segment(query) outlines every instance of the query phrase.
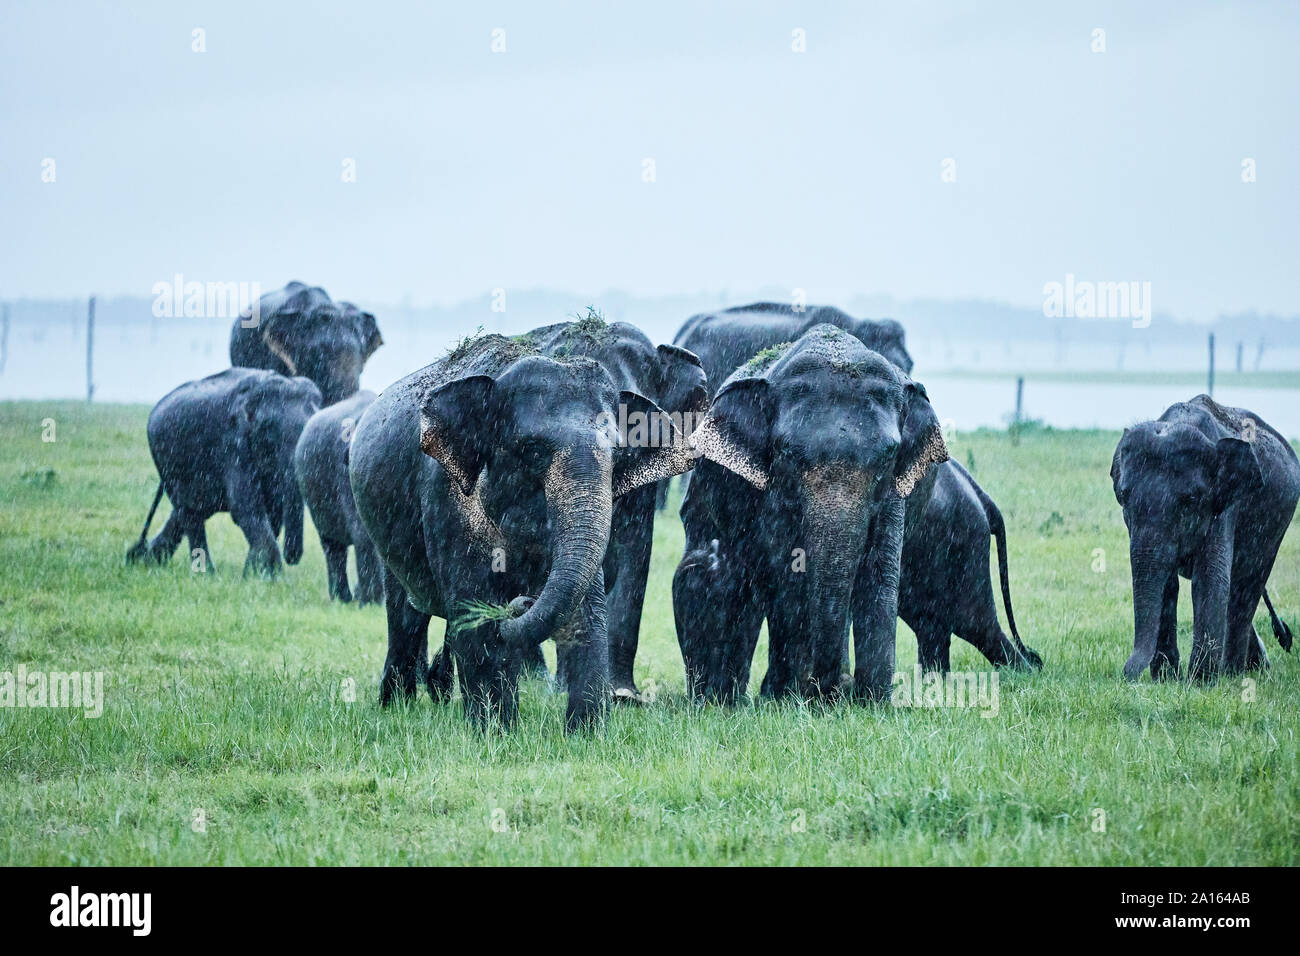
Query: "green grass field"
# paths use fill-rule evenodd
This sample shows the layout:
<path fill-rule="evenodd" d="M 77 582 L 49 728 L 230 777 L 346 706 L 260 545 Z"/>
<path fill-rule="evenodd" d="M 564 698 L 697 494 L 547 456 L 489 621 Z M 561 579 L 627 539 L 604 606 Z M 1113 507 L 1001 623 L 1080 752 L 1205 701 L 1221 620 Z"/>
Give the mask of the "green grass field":
<path fill-rule="evenodd" d="M 674 510 L 660 517 L 636 677 L 658 692 L 654 706 L 618 709 L 596 736 L 568 738 L 562 732 L 563 697 L 530 683 L 515 733 L 480 735 L 464 725 L 459 706 L 418 702 L 380 712 L 375 695 L 386 643 L 383 611 L 327 602 L 323 558 L 310 528 L 305 560 L 278 582 L 240 579 L 246 543 L 225 515 L 208 524 L 216 574 L 195 575 L 181 555 L 161 570 L 124 566 L 123 554 L 137 533 L 157 481 L 144 440 L 145 407 L 29 402 L 0 405 L 0 670 L 103 671 L 105 707 L 98 720 L 68 709 L 0 709 L 0 864 L 738 863 L 743 864 L 1294 864 L 1300 860 L 1300 783 L 1296 735 L 1300 720 L 1300 661 L 1278 650 L 1264 615 L 1256 621 L 1275 663 L 1250 694 L 1237 679 L 1206 687 L 1121 682 L 1132 629 L 1126 534 L 1108 482 L 1113 433 L 1030 431 L 1017 447 L 993 431 L 957 436 L 951 448 L 999 503 L 1009 523 L 1012 592 L 1023 635 L 1046 659 L 1043 673 L 1002 675 L 998 716 L 984 719 L 977 709 L 810 708 L 766 702 L 725 710 L 687 705 L 670 604 L 670 580 L 683 540 Z M 1300 535 L 1292 529 L 1270 587 L 1293 629 L 1300 631 Z M 976 670 L 984 662 L 969 646 L 954 641 L 953 667 Z M 911 669 L 916 642 L 900 622 L 898 667 Z M 1185 656 L 1190 638 L 1190 599 L 1184 586 L 1180 629 Z M 44 419 L 55 421 L 56 442 L 42 442 Z M 754 687 L 767 659 L 760 645 Z"/>

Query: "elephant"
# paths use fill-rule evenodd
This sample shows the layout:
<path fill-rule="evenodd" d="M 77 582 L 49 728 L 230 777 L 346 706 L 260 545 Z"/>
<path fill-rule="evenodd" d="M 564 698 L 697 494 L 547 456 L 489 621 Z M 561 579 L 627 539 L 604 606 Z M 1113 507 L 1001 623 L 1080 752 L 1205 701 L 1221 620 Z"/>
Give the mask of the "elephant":
<path fill-rule="evenodd" d="M 1197 681 L 1269 666 L 1268 656 L 1252 622 L 1262 595 L 1268 604 L 1278 642 L 1289 651 L 1290 634 L 1272 609 L 1265 587 L 1279 548 L 1300 499 L 1300 461 L 1290 443 L 1252 411 L 1222 405 L 1205 394 L 1169 407 L 1159 418 L 1125 429 L 1114 453 L 1111 469 L 1113 490 L 1129 532 L 1134 618 L 1134 650 L 1122 669 L 1126 679 L 1135 680 L 1149 667 L 1153 679 L 1177 678 L 1181 672 L 1176 630 L 1179 576 L 1190 579 L 1193 607 L 1193 640 L 1187 675 Z"/>
<path fill-rule="evenodd" d="M 267 369 L 288 376 L 306 376 L 318 386 L 327 406 L 358 392 L 361 372 L 367 360 L 383 342 L 374 315 L 348 302 L 333 302 L 323 289 L 292 280 L 282 289 L 260 296 L 256 311 L 246 310 L 233 324 L 230 343 L 231 366 Z"/>
<path fill-rule="evenodd" d="M 790 345 L 763 352 L 729 376 L 690 441 L 699 457 L 682 511 L 687 534 L 686 553 L 673 579 L 674 612 L 690 693 L 731 702 L 744 688 L 761 623 L 767 619 L 770 639 L 769 666 L 762 685 L 763 696 L 834 700 L 846 690 L 841 678 L 851 619 L 855 657 L 851 693 L 857 700 L 889 700 L 893 681 L 905 502 L 914 494 L 923 501 L 933 494 L 935 466 L 948 460 L 947 448 L 924 389 L 897 366 L 836 326 L 819 324 Z"/>
<path fill-rule="evenodd" d="M 584 356 L 600 363 L 619 389 L 643 396 L 658 405 L 687 439 L 708 406 L 707 380 L 699 359 L 691 352 L 673 345 L 654 346 L 647 336 L 629 323 L 605 323 L 593 309 L 582 319 L 541 328 L 519 338 L 546 356 Z M 611 535 L 603 566 L 607 600 L 610 670 L 614 701 L 638 702 L 642 700 L 633 678 L 633 665 L 638 647 L 640 622 L 650 565 L 657 484 L 642 487 L 617 499 L 614 506 Z M 568 653 L 557 646 L 559 683 L 568 683 Z M 532 663 L 535 668 L 544 668 L 539 649 Z M 622 421 L 621 430 L 627 432 L 629 423 Z"/>
<path fill-rule="evenodd" d="M 954 633 L 973 644 L 992 664 L 1041 669 L 1042 657 L 1023 643 L 1016 628 L 1010 597 L 1005 525 L 995 502 L 960 464 L 950 460 L 936 467 L 933 496 L 912 496 L 907 499 L 899 604 L 901 616 L 918 637 L 918 658 L 924 668 L 947 672 L 949 665 L 950 636 Z M 735 368 L 752 358 L 781 347 L 797 328 L 792 319 L 813 314 L 834 315 L 831 325 L 844 329 L 909 374 L 914 366 L 905 348 L 903 331 L 896 321 L 854 320 L 838 309 L 811 306 L 803 313 L 794 313 L 789 306 L 767 303 L 693 317 L 684 324 L 675 341 L 697 348 L 711 387 L 720 384 Z M 1012 634 L 1008 638 L 999 625 L 989 573 L 989 538 L 992 534 L 998 550 L 1002 596 Z M 693 479 L 693 472 L 682 476 L 684 485 Z M 735 364 L 720 370 L 727 361 Z"/>
<path fill-rule="evenodd" d="M 358 516 L 348 475 L 348 461 L 351 438 L 363 413 L 376 398 L 375 393 L 363 390 L 348 398 L 320 410 L 308 421 L 297 443 L 294 462 L 299 488 L 320 538 L 326 562 L 329 597 L 348 603 L 354 597 L 348 583 L 347 554 L 349 546 L 354 548 L 357 570 L 356 598 L 360 605 L 383 602 L 383 570 L 377 552 Z"/>
<path fill-rule="evenodd" d="M 493 334 L 463 339 L 448 355 L 386 388 L 364 413 L 353 437 L 349 470 L 358 513 L 384 562 L 389 647 L 380 684 L 380 704 L 413 695 L 422 681 L 436 700 L 450 696 L 453 658 L 466 717 L 479 728 L 496 719 L 506 729 L 517 720 L 519 670 L 545 638 L 564 646 L 569 672 L 565 728 L 570 732 L 600 724 L 610 699 L 607 608 L 603 568 L 616 501 L 641 487 L 689 468 L 694 461 L 681 433 L 666 420 L 667 440 L 654 444 L 619 441 L 616 425 L 621 411 L 664 419 L 664 412 L 647 397 L 620 388 L 602 365 L 581 355 L 544 355 L 525 337 L 513 339 Z M 426 659 L 428 622 L 433 615 L 447 619 L 447 641 L 430 666 Z"/>
<path fill-rule="evenodd" d="M 233 368 L 177 387 L 154 406 L 147 421 L 148 444 L 161 479 L 140 536 L 127 555 L 128 562 L 152 561 L 160 564 L 170 559 L 184 534 L 188 539 L 192 555 L 210 561 L 205 534 L 206 519 L 219 512 L 229 512 L 250 545 L 244 569 L 275 577 L 282 568 L 277 538 L 284 527 L 284 560 L 291 565 L 299 562 L 303 549 L 303 501 L 298 488 L 293 458 L 299 435 L 323 402 L 319 388 L 309 379 L 249 368 Z M 173 509 L 164 527 L 152 541 L 147 541 L 148 529 L 165 489 Z"/>
<path fill-rule="evenodd" d="M 1042 656 L 1024 644 L 1017 630 L 1010 593 L 1005 524 L 996 504 L 961 464 L 951 459 L 935 467 L 934 490 L 921 508 L 921 498 L 908 498 L 900 576 L 899 615 L 918 638 L 918 661 L 924 670 L 946 673 L 950 667 L 950 640 L 953 632 L 976 647 L 994 665 L 1042 669 Z M 994 537 L 998 555 L 1001 592 L 1011 637 L 1001 629 L 990 582 L 989 537 Z"/>

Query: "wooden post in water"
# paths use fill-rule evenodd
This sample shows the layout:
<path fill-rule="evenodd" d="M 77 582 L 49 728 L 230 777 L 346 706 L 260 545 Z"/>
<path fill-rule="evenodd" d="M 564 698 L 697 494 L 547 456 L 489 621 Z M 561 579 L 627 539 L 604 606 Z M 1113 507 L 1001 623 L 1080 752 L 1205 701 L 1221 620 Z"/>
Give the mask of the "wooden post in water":
<path fill-rule="evenodd" d="M 1214 333 L 1210 333 L 1208 341 L 1208 387 L 1207 392 L 1212 398 L 1214 391 L 1215 367 L 1215 338 Z"/>
<path fill-rule="evenodd" d="M 1236 361 L 1236 369 L 1237 373 L 1241 373 L 1243 370 L 1243 363 L 1244 341 L 1239 340 L 1237 344 Z"/>
<path fill-rule="evenodd" d="M 93 399 L 94 386 L 93 381 L 93 350 L 95 309 L 96 299 L 92 295 L 89 300 L 87 322 L 86 370 L 87 392 L 87 402 L 91 403 Z"/>
<path fill-rule="evenodd" d="M 1023 376 L 1017 377 L 1015 409 L 1012 427 L 1011 431 L 1013 444 L 1019 443 L 1023 411 L 1023 400 L 1024 380 Z"/>

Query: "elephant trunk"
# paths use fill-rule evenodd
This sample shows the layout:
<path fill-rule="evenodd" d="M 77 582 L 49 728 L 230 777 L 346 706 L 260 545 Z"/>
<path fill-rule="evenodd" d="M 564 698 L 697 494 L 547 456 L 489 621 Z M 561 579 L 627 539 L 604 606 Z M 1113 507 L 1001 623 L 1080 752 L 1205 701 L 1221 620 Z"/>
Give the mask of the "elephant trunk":
<path fill-rule="evenodd" d="M 533 648 L 547 638 L 571 616 L 585 597 L 603 561 L 610 534 L 612 507 L 612 465 L 609 453 L 592 442 L 588 447 L 580 445 L 557 454 L 547 472 L 544 485 L 552 547 L 550 570 L 541 592 L 531 607 L 522 616 L 501 622 L 500 635 L 504 642 L 522 650 Z"/>
<path fill-rule="evenodd" d="M 805 532 L 808 543 L 808 618 L 811 629 L 813 693 L 820 697 L 837 693 L 842 674 L 848 668 L 847 652 L 854 582 L 863 554 L 869 519 L 869 477 L 864 471 L 817 469 L 806 478 L 804 489 L 806 499 Z"/>
<path fill-rule="evenodd" d="M 1169 577 L 1175 570 L 1175 557 L 1171 548 L 1163 542 L 1153 540 L 1151 536 L 1138 533 L 1133 536 L 1130 543 L 1130 558 L 1134 607 L 1134 650 L 1124 666 L 1124 677 L 1129 680 L 1136 680 L 1151 663 L 1157 650 L 1165 590 Z"/>

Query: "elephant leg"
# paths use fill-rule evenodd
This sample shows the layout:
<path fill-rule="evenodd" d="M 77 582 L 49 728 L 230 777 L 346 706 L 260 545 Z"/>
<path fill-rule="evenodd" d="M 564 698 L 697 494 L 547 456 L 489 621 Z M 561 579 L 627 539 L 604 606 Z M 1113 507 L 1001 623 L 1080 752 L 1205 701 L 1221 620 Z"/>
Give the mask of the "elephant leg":
<path fill-rule="evenodd" d="M 924 672 L 948 673 L 950 665 L 951 628 L 947 622 L 940 621 L 936 618 L 927 616 L 913 621 L 906 621 L 916 635 L 918 648 L 917 652 L 918 662 Z"/>
<path fill-rule="evenodd" d="M 321 541 L 327 568 L 328 591 L 331 599 L 336 599 L 344 603 L 351 603 L 352 595 L 349 587 L 347 571 L 347 544 L 338 540 L 321 537 Z"/>
<path fill-rule="evenodd" d="M 770 698 L 779 698 L 795 695 L 804 696 L 810 692 L 812 683 L 813 655 L 808 633 L 808 617 L 805 611 L 806 597 L 795 588 L 777 593 L 769 602 L 766 613 L 768 623 L 769 655 L 768 668 L 761 685 L 760 695 Z"/>
<path fill-rule="evenodd" d="M 1189 668 L 1190 678 L 1202 680 L 1215 678 L 1224 665 L 1227 639 L 1233 558 L 1233 511 L 1231 507 L 1216 518 L 1207 536 L 1207 544 L 1195 560 L 1192 577 L 1193 619 L 1193 644 Z"/>
<path fill-rule="evenodd" d="M 1263 581 L 1256 585 L 1254 580 L 1234 582 L 1228 610 L 1227 635 L 1224 656 L 1224 669 L 1227 674 L 1240 674 L 1254 666 L 1258 667 L 1260 642 L 1253 623 L 1255 613 L 1258 609 L 1263 588 Z M 1267 667 L 1266 652 L 1263 659 Z"/>
<path fill-rule="evenodd" d="M 187 512 L 185 519 L 185 532 L 190 552 L 191 569 L 205 573 L 214 571 L 215 567 L 206 537 L 206 518 L 195 512 Z"/>
<path fill-rule="evenodd" d="M 150 542 L 148 548 L 150 560 L 159 564 L 165 563 L 172 558 L 185 532 L 188 519 L 185 510 L 181 508 L 174 508 L 161 530 Z"/>
<path fill-rule="evenodd" d="M 573 655 L 570 660 L 570 685 L 565 722 L 566 732 L 597 726 L 603 719 L 608 706 L 610 693 L 608 624 L 603 571 L 598 571 L 579 610 L 575 615 L 577 638 Z"/>
<path fill-rule="evenodd" d="M 706 548 L 692 549 L 685 554 L 674 575 L 672 592 L 675 624 L 686 672 L 687 692 L 694 699 L 730 704 L 746 692 L 755 648 L 763 619 L 761 605 L 748 586 L 746 571 L 730 553 L 720 550 L 716 539 Z"/>
<path fill-rule="evenodd" d="M 245 535 L 250 549 L 244 567 L 245 575 L 252 571 L 273 577 L 278 575 L 282 569 L 281 558 L 270 516 L 267 512 L 260 490 L 250 476 L 237 468 L 231 470 L 226 477 L 226 488 L 232 519 Z"/>
<path fill-rule="evenodd" d="M 636 700 L 640 697 L 633 678 L 633 667 L 637 649 L 644 598 L 649 571 L 652 544 L 656 485 L 647 485 L 616 501 L 609 550 L 609 554 L 617 566 L 613 571 L 610 591 L 607 597 L 611 678 L 615 700 Z"/>
<path fill-rule="evenodd" d="M 1179 577 L 1175 570 L 1166 585 L 1163 596 L 1156 651 L 1151 664 L 1151 673 L 1154 680 L 1177 679 L 1179 675 L 1179 652 L 1177 644 L 1177 606 L 1179 590 Z"/>
<path fill-rule="evenodd" d="M 383 567 L 375 547 L 367 538 L 354 546 L 357 568 L 357 584 L 356 597 L 360 605 L 382 602 L 384 597 L 383 578 Z"/>
<path fill-rule="evenodd" d="M 388 629 L 388 648 L 380 685 L 380 706 L 386 706 L 398 695 L 407 698 L 414 697 L 420 684 L 427 680 L 427 666 L 426 662 L 429 616 L 418 611 L 409 602 L 406 591 L 392 572 L 386 574 L 385 599 Z"/>

